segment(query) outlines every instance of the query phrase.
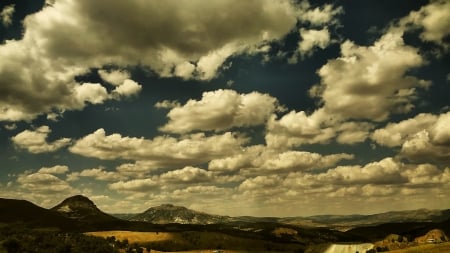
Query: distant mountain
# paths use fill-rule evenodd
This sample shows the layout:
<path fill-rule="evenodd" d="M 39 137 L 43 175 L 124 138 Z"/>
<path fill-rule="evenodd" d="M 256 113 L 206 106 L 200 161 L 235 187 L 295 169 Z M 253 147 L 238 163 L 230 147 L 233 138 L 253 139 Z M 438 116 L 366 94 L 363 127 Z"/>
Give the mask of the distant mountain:
<path fill-rule="evenodd" d="M 116 217 L 127 220 L 134 221 L 142 221 L 157 224 L 179 223 L 180 224 L 210 224 L 233 223 L 237 224 L 244 223 L 275 223 L 286 224 L 304 227 L 324 227 L 338 229 L 344 231 L 355 227 L 376 225 L 385 223 L 430 222 L 440 222 L 450 219 L 450 210 L 432 210 L 424 209 L 401 211 L 395 211 L 369 215 L 323 215 L 304 217 L 263 217 L 241 216 L 235 217 L 214 215 L 189 209 L 185 207 L 168 204 L 150 208 L 144 212 L 139 214 L 115 214 Z"/>
<path fill-rule="evenodd" d="M 112 216 L 103 212 L 88 198 L 84 196 L 80 195 L 76 195 L 68 198 L 64 200 L 59 204 L 50 209 L 56 212 L 63 216 L 74 220 L 88 222 L 96 222 L 94 223 L 103 222 L 110 222 L 119 221 L 119 219 Z"/>
<path fill-rule="evenodd" d="M 416 209 L 418 210 L 394 211 L 369 215 L 322 215 L 306 217 L 279 218 L 278 222 L 295 225 L 301 225 L 318 226 L 340 228 L 349 228 L 390 223 L 426 222 L 441 222 L 450 219 L 450 209 L 442 210 Z"/>
<path fill-rule="evenodd" d="M 144 212 L 128 218 L 128 220 L 133 221 L 141 221 L 148 222 L 156 224 L 167 224 L 171 223 L 188 224 L 201 224 L 199 225 L 211 224 L 224 223 L 230 220 L 230 217 L 226 216 L 213 215 L 205 213 L 192 210 L 185 207 L 180 206 L 176 206 L 169 204 L 166 204 L 155 207 L 149 208 Z"/>
<path fill-rule="evenodd" d="M 74 222 L 71 220 L 55 212 L 38 206 L 28 201 L 24 200 L 8 199 L 0 198 L 0 222 L 8 224 L 21 224 L 33 227 L 69 227 L 74 226 Z"/>

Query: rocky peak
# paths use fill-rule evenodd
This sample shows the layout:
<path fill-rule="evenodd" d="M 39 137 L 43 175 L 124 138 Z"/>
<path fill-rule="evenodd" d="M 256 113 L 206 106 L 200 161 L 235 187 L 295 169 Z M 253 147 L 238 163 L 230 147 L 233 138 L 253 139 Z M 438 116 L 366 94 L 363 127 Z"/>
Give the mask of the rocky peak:
<path fill-rule="evenodd" d="M 419 243 L 436 243 L 445 242 L 449 240 L 449 239 L 445 233 L 445 232 L 439 229 L 433 229 L 426 233 L 425 235 L 415 238 L 415 241 Z"/>
<path fill-rule="evenodd" d="M 64 200 L 59 204 L 50 209 L 57 212 L 58 212 L 65 216 L 69 218 L 80 220 L 104 218 L 109 218 L 108 215 L 99 210 L 95 204 L 88 198 L 84 196 L 80 195 L 76 195 L 68 198 Z"/>
<path fill-rule="evenodd" d="M 60 206 L 63 208 L 78 208 L 93 209 L 97 209 L 96 205 L 88 198 L 82 195 L 77 195 L 70 197 L 61 202 L 58 206 Z"/>
<path fill-rule="evenodd" d="M 162 204 L 162 205 L 154 207 L 148 209 L 144 212 L 132 217 L 128 220 L 139 221 L 144 221 L 159 224 L 175 223 L 186 224 L 207 224 L 220 223 L 229 217 L 225 217 L 216 215 L 212 215 L 205 213 L 192 210 L 182 206 L 177 206 L 170 204 Z"/>

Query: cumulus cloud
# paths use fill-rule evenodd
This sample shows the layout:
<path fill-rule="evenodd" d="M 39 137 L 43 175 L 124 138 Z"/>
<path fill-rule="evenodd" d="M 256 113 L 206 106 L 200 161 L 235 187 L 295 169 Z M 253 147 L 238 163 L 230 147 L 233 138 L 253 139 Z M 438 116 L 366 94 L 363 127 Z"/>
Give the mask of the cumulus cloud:
<path fill-rule="evenodd" d="M 153 161 L 145 161 L 140 160 L 142 161 L 137 161 L 133 163 L 124 163 L 116 167 L 116 171 L 123 175 L 138 178 L 143 178 L 150 172 L 156 169 Z"/>
<path fill-rule="evenodd" d="M 405 157 L 413 161 L 429 161 L 438 162 L 440 161 L 446 164 L 450 164 L 450 145 L 440 145 L 433 141 L 433 135 L 426 130 L 422 130 L 414 135 L 402 145 L 400 156 Z"/>
<path fill-rule="evenodd" d="M 331 34 L 329 30 L 330 26 L 332 28 L 339 24 L 337 16 L 343 13 L 343 7 L 336 7 L 331 4 L 326 4 L 322 6 L 312 7 L 308 1 L 303 1 L 299 4 L 301 7 L 298 12 L 298 17 L 302 24 L 309 28 L 302 27 L 298 30 L 299 36 L 299 40 L 297 48 L 293 55 L 288 59 L 288 63 L 292 64 L 296 64 L 300 58 L 304 58 L 312 55 L 317 48 L 324 49 L 332 43 Z"/>
<path fill-rule="evenodd" d="M 110 184 L 109 187 L 110 189 L 115 190 L 121 192 L 144 192 L 158 187 L 158 182 L 150 178 L 145 178 L 147 179 L 138 179 L 127 181 L 121 181 L 114 183 Z"/>
<path fill-rule="evenodd" d="M 403 43 L 402 32 L 390 30 L 380 38 L 371 46 L 360 46 L 348 40 L 341 45 L 341 56 L 328 62 L 317 71 L 322 81 L 319 85 L 312 88 L 310 94 L 314 97 L 320 98 L 324 108 L 328 114 L 347 119 L 363 119 L 375 121 L 385 121 L 391 114 L 405 113 L 411 111 L 417 88 L 426 88 L 430 83 L 407 75 L 408 70 L 422 66 L 425 62 L 416 49 Z"/>
<path fill-rule="evenodd" d="M 17 128 L 17 125 L 14 123 L 10 124 L 3 125 L 5 126 L 3 127 L 7 130 L 11 130 L 9 131 L 14 130 Z"/>
<path fill-rule="evenodd" d="M 329 45 L 330 41 L 330 35 L 327 28 L 323 28 L 322 30 L 316 30 L 310 29 L 310 30 L 302 28 L 301 30 L 300 28 L 300 35 L 302 39 L 302 40 L 299 44 L 299 48 L 297 49 L 301 52 L 300 53 L 304 54 L 308 52 L 315 47 L 318 47 L 323 49 L 327 47 Z"/>
<path fill-rule="evenodd" d="M 141 91 L 142 87 L 141 85 L 134 81 L 129 79 L 127 79 L 123 81 L 123 83 L 116 87 L 113 91 L 113 95 L 116 94 L 120 97 L 127 97 L 138 94 Z"/>
<path fill-rule="evenodd" d="M 124 70 L 108 70 L 100 69 L 102 70 L 98 70 L 98 73 L 103 80 L 115 86 L 118 86 L 122 84 L 125 80 L 130 79 L 131 76 L 130 73 Z"/>
<path fill-rule="evenodd" d="M 181 169 L 167 172 L 161 175 L 160 178 L 163 182 L 180 183 L 198 183 L 210 181 L 212 177 L 212 173 L 209 172 L 205 170 L 199 168 L 188 166 Z"/>
<path fill-rule="evenodd" d="M 208 92 L 204 92 L 201 100 L 190 100 L 181 106 L 176 106 L 171 109 L 167 115 L 169 119 L 168 123 L 160 128 L 161 131 L 175 133 L 186 133 L 197 130 L 208 131 L 212 130 L 219 131 L 237 127 L 254 126 L 264 124 L 271 114 L 278 110 L 279 108 L 277 99 L 267 94 L 262 94 L 258 92 L 254 92 L 246 94 L 240 94 L 232 90 L 219 90 Z M 163 102 L 156 105 L 160 107 L 172 105 Z"/>
<path fill-rule="evenodd" d="M 246 147 L 243 151 L 233 156 L 211 160 L 208 165 L 208 170 L 211 171 L 221 173 L 226 173 L 240 171 L 240 174 L 248 175 L 261 174 L 279 174 L 288 173 L 292 171 L 302 171 L 315 170 L 332 167 L 344 160 L 350 160 L 354 158 L 353 155 L 344 153 L 327 155 L 322 155 L 317 153 L 302 151 L 292 151 L 292 150 L 280 152 L 279 150 L 271 149 L 261 145 L 256 145 L 254 146 Z"/>
<path fill-rule="evenodd" d="M 207 137 L 203 134 L 194 134 L 182 139 L 178 139 L 167 136 L 160 136 L 151 140 L 142 138 L 130 137 L 123 137 L 119 134 L 112 134 L 107 136 L 104 129 L 99 129 L 92 133 L 76 141 L 76 143 L 68 149 L 73 153 L 89 157 L 94 157 L 100 159 L 115 159 L 140 160 L 147 161 L 147 165 L 153 162 L 153 168 L 168 166 L 185 165 L 191 165 L 203 163 L 215 158 L 218 158 L 234 154 L 241 149 L 241 145 L 245 143 L 247 139 L 243 137 L 236 136 L 229 132 L 224 133 L 220 135 L 215 135 Z"/>
<path fill-rule="evenodd" d="M 95 83 L 83 83 L 83 84 L 75 87 L 74 91 L 74 95 L 76 103 L 76 104 L 80 109 L 84 107 L 86 103 L 97 104 L 101 104 L 106 100 L 107 100 L 109 96 L 107 91 L 105 87 L 104 88 L 101 84 Z"/>
<path fill-rule="evenodd" d="M 0 13 L 0 17 L 3 25 L 6 27 L 10 26 L 12 23 L 12 17 L 15 11 L 15 6 L 13 3 L 12 5 L 8 5 L 4 7 Z"/>
<path fill-rule="evenodd" d="M 335 131 L 330 127 L 323 126 L 324 121 L 323 114 L 318 111 L 310 115 L 308 115 L 303 111 L 298 112 L 292 111 L 282 116 L 278 121 L 274 115 L 269 120 L 267 124 L 266 142 L 268 146 L 277 148 L 294 146 L 306 143 L 308 144 L 315 143 L 326 143 L 335 136 Z"/>
<path fill-rule="evenodd" d="M 270 175 L 272 176 L 258 176 L 253 178 L 247 179 L 239 185 L 239 190 L 244 191 L 248 191 L 256 189 L 275 189 L 279 186 L 282 185 L 282 180 L 279 176 L 275 175 Z"/>
<path fill-rule="evenodd" d="M 8 41 L 0 47 L 0 85 L 2 89 L 0 97 L 0 120 L 18 121 L 23 120 L 30 120 L 41 114 L 54 111 L 80 109 L 88 103 L 100 103 L 107 98 L 105 89 L 98 85 L 77 83 L 75 77 L 86 73 L 92 68 L 102 69 L 106 66 L 113 64 L 119 69 L 129 66 L 140 65 L 149 68 L 160 76 L 177 76 L 187 79 L 193 78 L 207 80 L 214 78 L 227 58 L 235 54 L 250 53 L 261 46 L 284 37 L 296 24 L 298 6 L 288 1 L 253 0 L 247 1 L 230 0 L 220 1 L 148 1 L 143 4 L 136 0 L 125 3 L 104 1 L 73 1 L 63 0 L 46 5 L 41 11 L 27 16 L 24 22 L 24 34 L 21 40 Z M 112 84 L 117 84 L 119 79 L 123 79 L 126 75 L 115 72 L 100 71 L 101 77 Z M 127 94 L 136 92 L 136 86 L 132 89 L 129 83 L 116 92 Z M 125 13 L 132 13 L 133 18 L 125 22 L 119 17 L 123 17 Z M 91 93 L 99 97 L 87 95 L 86 88 Z"/>
<path fill-rule="evenodd" d="M 12 137 L 11 139 L 15 146 L 21 149 L 25 149 L 29 152 L 34 154 L 43 153 L 53 152 L 63 147 L 70 145 L 72 139 L 68 138 L 63 138 L 56 140 L 52 142 L 47 142 L 47 136 L 51 133 L 51 129 L 47 126 L 42 126 L 34 130 L 26 130 Z"/>
<path fill-rule="evenodd" d="M 289 59 L 290 63 L 297 63 L 299 54 L 301 56 L 307 56 L 312 55 L 314 49 L 319 48 L 324 49 L 330 45 L 331 41 L 330 34 L 327 27 L 325 27 L 320 30 L 316 29 L 308 29 L 302 28 L 299 30 L 300 36 L 300 42 L 298 43 L 298 47 L 296 53 Z"/>
<path fill-rule="evenodd" d="M 363 142 L 369 136 L 369 132 L 373 127 L 372 123 L 364 122 L 352 122 L 354 121 L 342 122 L 342 118 L 331 116 L 323 109 L 319 109 L 309 115 L 303 111 L 298 112 L 294 111 L 289 112 L 278 119 L 273 115 L 269 120 L 267 124 L 267 129 L 265 139 L 268 146 L 274 148 L 289 148 L 306 144 L 327 143 L 336 138 L 336 141 L 343 144 L 353 144 Z"/>
<path fill-rule="evenodd" d="M 373 189 L 381 190 L 386 187 L 392 189 L 396 189 L 395 192 L 408 189 L 421 187 L 425 189 L 438 187 L 450 182 L 450 174 L 449 168 L 439 169 L 435 166 L 430 164 L 404 164 L 389 157 L 379 161 L 370 163 L 363 166 L 339 166 L 322 173 L 316 174 L 312 174 L 301 172 L 292 173 L 284 180 L 283 185 L 295 188 L 311 189 L 314 188 L 321 188 L 325 185 L 332 186 L 328 191 L 333 192 L 335 188 L 344 189 L 339 194 L 354 194 L 358 195 L 362 193 L 363 196 L 374 195 L 378 193 Z M 352 189 L 358 192 L 347 192 Z M 394 192 L 388 191 L 386 195 Z M 358 191 L 362 188 L 363 192 Z"/>
<path fill-rule="evenodd" d="M 389 123 L 383 128 L 375 130 L 371 137 L 375 142 L 381 145 L 389 147 L 401 146 L 405 141 L 411 137 L 411 135 L 415 134 L 424 129 L 428 129 L 431 125 L 435 123 L 437 119 L 437 116 L 431 114 L 427 114 L 423 113 L 418 115 L 415 117 L 410 119 L 404 120 L 398 123 Z"/>
<path fill-rule="evenodd" d="M 230 172 L 245 168 L 253 167 L 253 164 L 265 149 L 264 145 L 254 145 L 246 148 L 240 152 L 234 155 L 216 159 L 211 160 L 208 165 L 208 170 L 218 172 Z"/>
<path fill-rule="evenodd" d="M 305 170 L 318 169 L 330 167 L 335 165 L 342 160 L 350 160 L 354 158 L 354 156 L 349 154 L 340 154 L 326 155 L 324 156 L 317 153 L 314 153 L 302 151 L 287 151 L 270 157 L 264 160 L 261 167 L 270 170 L 291 170 L 293 169 L 297 171 L 301 170 Z"/>
<path fill-rule="evenodd" d="M 37 173 L 50 174 L 64 174 L 68 172 L 69 171 L 69 167 L 65 165 L 56 165 L 52 167 L 43 167 L 37 171 L 39 172 Z"/>
<path fill-rule="evenodd" d="M 450 120 L 450 112 L 438 115 L 428 114 L 420 114 L 413 118 L 396 123 L 389 123 L 384 128 L 378 129 L 372 134 L 371 138 L 377 143 L 384 146 L 393 147 L 401 147 L 400 156 L 405 157 L 414 161 L 427 161 L 443 162 L 447 163 L 450 162 L 450 132 L 449 128 Z"/>
<path fill-rule="evenodd" d="M 444 38 L 450 35 L 450 32 L 448 28 L 450 25 L 450 18 L 448 14 L 450 10 L 450 2 L 443 0 L 432 0 L 429 4 L 422 7 L 417 11 L 413 11 L 406 17 L 400 20 L 400 26 L 407 26 L 403 28 L 406 29 L 423 28 L 422 32 L 421 30 L 420 38 L 425 41 L 431 41 L 448 47 L 449 45 L 444 43 Z"/>
<path fill-rule="evenodd" d="M 27 174 L 19 175 L 17 181 L 20 185 L 23 188 L 30 192 L 46 194 L 66 192 L 67 193 L 71 191 L 72 187 L 66 182 L 51 174 L 43 173 L 38 172 L 38 173 Z"/>
<path fill-rule="evenodd" d="M 160 101 L 155 104 L 155 107 L 161 109 L 170 109 L 178 107 L 181 107 L 181 104 L 179 102 L 175 101 L 163 100 L 164 101 Z"/>
<path fill-rule="evenodd" d="M 327 4 L 313 8 L 307 1 L 302 1 L 300 5 L 303 7 L 298 11 L 299 19 L 304 22 L 307 22 L 314 26 L 317 26 L 329 24 L 338 23 L 336 16 L 343 13 L 344 11 L 342 7 L 336 7 L 331 4 Z"/>
<path fill-rule="evenodd" d="M 103 181 L 116 181 L 125 179 L 126 177 L 117 172 L 109 171 L 104 170 L 104 168 L 93 168 L 91 169 L 85 169 L 80 172 L 74 172 L 68 175 L 67 180 L 70 181 L 75 181 L 82 177 L 92 178 L 96 180 Z"/>

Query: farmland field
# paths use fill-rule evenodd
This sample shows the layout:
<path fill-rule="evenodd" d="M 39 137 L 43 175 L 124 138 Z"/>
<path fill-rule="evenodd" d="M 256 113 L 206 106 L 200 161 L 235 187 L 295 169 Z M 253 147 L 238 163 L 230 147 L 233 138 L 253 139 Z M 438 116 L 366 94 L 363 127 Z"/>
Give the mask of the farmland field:
<path fill-rule="evenodd" d="M 146 232 L 124 231 L 97 231 L 85 233 L 88 235 L 106 238 L 114 236 L 116 240 L 120 241 L 127 240 L 130 244 L 137 243 L 147 248 L 162 250 L 160 251 L 151 250 L 154 252 L 169 252 L 173 251 L 180 252 L 204 252 L 202 253 L 212 252 L 217 249 L 222 249 L 224 253 L 266 252 L 296 252 L 302 247 L 297 244 L 269 242 L 257 239 L 243 238 L 222 233 L 216 232 L 200 232 L 196 231 L 174 232 Z"/>

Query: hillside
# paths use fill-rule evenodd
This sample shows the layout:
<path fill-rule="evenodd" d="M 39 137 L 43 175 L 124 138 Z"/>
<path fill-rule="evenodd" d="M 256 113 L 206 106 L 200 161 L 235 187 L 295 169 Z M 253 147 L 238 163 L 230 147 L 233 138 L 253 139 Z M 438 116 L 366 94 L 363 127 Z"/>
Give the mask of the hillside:
<path fill-rule="evenodd" d="M 176 206 L 169 204 L 165 204 L 159 206 L 150 208 L 140 214 L 128 218 L 128 220 L 133 221 L 142 221 L 157 224 L 167 224 L 171 223 L 186 224 L 212 224 L 225 223 L 230 221 L 230 217 L 226 216 L 213 215 L 205 213 L 192 210 L 185 207 L 180 206 Z"/>
<path fill-rule="evenodd" d="M 62 216 L 57 213 L 47 209 L 38 206 L 28 201 L 24 200 L 8 199 L 0 198 L 0 222 L 10 224 L 22 224 L 31 227 L 56 227 L 65 228 L 75 226 L 73 221 Z"/>
<path fill-rule="evenodd" d="M 84 196 L 80 195 L 76 195 L 68 198 L 64 200 L 59 204 L 50 209 L 68 218 L 73 219 L 78 221 L 97 222 L 115 221 L 120 220 L 112 216 L 103 212 L 99 209 L 97 207 L 90 199 Z"/>
<path fill-rule="evenodd" d="M 356 227 L 366 226 L 370 226 L 389 223 L 428 222 L 441 222 L 450 219 L 450 210 L 440 210 L 418 209 L 417 210 L 395 211 L 381 213 L 368 215 L 322 215 L 306 217 L 300 217 L 280 218 L 277 222 L 296 225 L 307 225 L 315 227 L 327 227 L 346 230 Z"/>

